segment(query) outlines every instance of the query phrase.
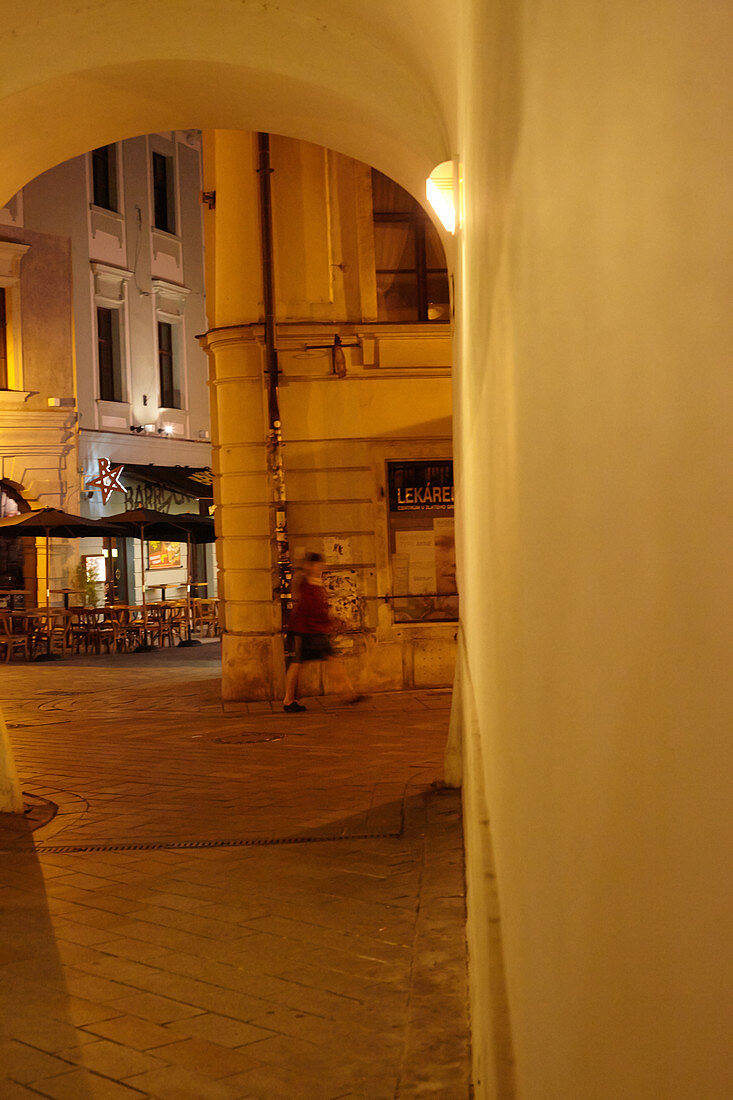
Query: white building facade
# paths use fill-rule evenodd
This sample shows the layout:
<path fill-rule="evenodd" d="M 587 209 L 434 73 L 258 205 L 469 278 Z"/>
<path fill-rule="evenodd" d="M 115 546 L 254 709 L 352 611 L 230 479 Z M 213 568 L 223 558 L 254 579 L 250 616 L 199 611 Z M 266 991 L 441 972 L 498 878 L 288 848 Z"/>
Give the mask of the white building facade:
<path fill-rule="evenodd" d="M 75 409 L 76 462 L 62 492 L 56 491 L 54 503 L 93 517 L 143 506 L 169 512 L 207 511 L 211 492 L 207 363 L 195 336 L 205 330 L 203 240 L 200 201 L 201 151 L 198 131 L 156 133 L 105 146 L 63 163 L 30 182 L 5 210 L 3 227 L 21 246 L 28 233 L 69 242 L 73 341 L 69 351 L 70 371 L 50 381 L 44 405 L 72 417 Z M 103 545 L 99 540 L 82 540 L 64 554 L 57 550 L 52 588 L 63 588 L 78 558 L 93 557 L 107 597 L 132 603 L 141 600 L 141 543 L 125 539 Z M 150 569 L 148 598 L 155 598 L 163 585 L 182 596 L 187 577 L 186 546 L 145 548 Z M 100 492 L 86 486 L 99 472 L 100 459 L 123 468 L 120 480 L 127 493 L 113 492 L 105 505 Z M 211 582 L 198 593 L 213 595 L 216 586 L 212 551 L 198 553 L 192 572 L 199 582 Z"/>

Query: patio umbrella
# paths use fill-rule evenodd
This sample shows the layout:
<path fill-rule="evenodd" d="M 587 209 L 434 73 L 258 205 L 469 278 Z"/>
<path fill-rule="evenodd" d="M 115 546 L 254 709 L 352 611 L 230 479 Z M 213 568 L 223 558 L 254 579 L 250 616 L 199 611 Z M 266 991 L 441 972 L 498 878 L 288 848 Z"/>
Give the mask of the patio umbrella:
<path fill-rule="evenodd" d="M 63 510 L 46 507 L 0 520 L 0 537 L 46 537 L 46 609 L 50 602 L 50 537 L 65 538 L 80 538 L 98 535 L 105 537 L 120 536 L 123 532 L 114 525 L 104 521 L 89 519 L 64 512 Z M 49 633 L 46 656 L 50 659 L 50 631 Z"/>
<path fill-rule="evenodd" d="M 214 519 L 192 513 L 171 514 L 142 508 L 120 513 L 108 518 L 108 522 L 131 533 L 142 541 L 157 540 L 182 541 L 185 534 L 187 545 L 187 579 L 186 594 L 188 630 L 187 644 L 196 644 L 191 638 L 190 572 L 191 550 L 191 543 L 208 543 L 215 542 Z M 143 610 L 147 648 L 147 607 L 145 593 L 145 555 L 141 551 Z"/>
<path fill-rule="evenodd" d="M 37 510 L 19 514 L 0 521 L 0 537 L 45 537 L 46 543 L 47 582 L 46 587 L 46 607 L 49 605 L 50 556 L 49 547 L 50 538 L 80 538 L 98 535 L 105 537 L 121 536 L 123 532 L 113 524 L 109 523 L 105 520 L 93 520 L 67 513 L 59 509 L 45 507 Z"/>

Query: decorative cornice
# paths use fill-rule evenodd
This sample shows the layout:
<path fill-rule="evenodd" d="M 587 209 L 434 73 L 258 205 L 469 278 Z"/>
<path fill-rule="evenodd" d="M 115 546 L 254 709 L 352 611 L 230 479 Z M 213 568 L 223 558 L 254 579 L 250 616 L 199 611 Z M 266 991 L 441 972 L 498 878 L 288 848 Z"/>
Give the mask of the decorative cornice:
<path fill-rule="evenodd" d="M 15 285 L 19 282 L 21 261 L 31 246 L 13 241 L 0 240 L 0 286 L 7 287 Z"/>

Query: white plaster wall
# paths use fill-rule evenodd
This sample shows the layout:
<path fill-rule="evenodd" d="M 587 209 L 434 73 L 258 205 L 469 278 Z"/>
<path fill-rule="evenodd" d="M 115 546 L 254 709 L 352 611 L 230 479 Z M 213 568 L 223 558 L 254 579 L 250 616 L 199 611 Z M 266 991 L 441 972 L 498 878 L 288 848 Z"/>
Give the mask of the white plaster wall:
<path fill-rule="evenodd" d="M 72 251 L 76 369 L 80 428 L 95 431 L 107 429 L 102 416 L 111 412 L 128 422 L 127 409 L 98 404 L 96 329 L 92 262 L 100 262 L 132 272 L 126 282 L 124 318 L 126 401 L 130 406 L 130 421 L 137 424 L 162 421 L 158 414 L 159 392 L 155 300 L 151 279 L 162 274 L 153 257 L 151 194 L 149 183 L 150 139 L 144 136 L 121 142 L 116 149 L 120 165 L 119 209 L 123 247 L 119 255 L 112 255 L 106 240 L 93 235 L 89 216 L 90 188 L 87 156 L 76 157 L 50 169 L 23 187 L 25 227 L 70 238 Z M 174 158 L 177 196 L 177 234 L 180 238 L 180 265 L 164 273 L 167 279 L 187 290 L 181 325 L 181 346 L 185 360 L 182 414 L 173 418 L 181 424 L 177 433 L 197 441 L 209 428 L 209 418 L 206 358 L 194 337 L 206 328 L 202 227 L 199 199 L 200 183 L 200 151 L 169 133 L 153 138 L 159 149 Z M 157 438 L 147 441 L 152 461 L 165 465 L 169 440 Z"/>
<path fill-rule="evenodd" d="M 468 782 L 469 904 L 477 1011 L 474 1038 L 484 1096 L 493 1084 L 491 1011 L 499 975 L 489 941 L 488 816 L 491 820 L 519 1096 L 535 1100 L 728 1097 L 733 1090 L 728 1023 L 731 1017 L 728 867 L 731 837 L 730 638 L 730 387 L 731 312 L 729 66 L 733 10 L 720 4 L 597 3 L 467 5 L 462 137 L 466 194 L 458 428 L 463 487 L 463 600 L 467 671 Z"/>

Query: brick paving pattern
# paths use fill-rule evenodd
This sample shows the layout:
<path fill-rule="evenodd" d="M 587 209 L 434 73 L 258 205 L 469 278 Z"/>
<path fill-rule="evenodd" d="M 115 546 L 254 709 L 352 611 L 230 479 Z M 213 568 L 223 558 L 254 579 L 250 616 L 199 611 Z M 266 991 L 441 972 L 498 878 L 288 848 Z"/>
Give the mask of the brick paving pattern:
<path fill-rule="evenodd" d="M 306 715 L 286 715 L 270 704 L 237 705 L 223 711 L 218 696 L 218 645 L 198 649 L 9 666 L 0 670 L 0 696 L 29 810 L 24 821 L 0 815 L 0 1099 L 43 1096 L 60 1100 L 238 1100 L 334 1100 L 338 1098 L 469 1097 L 469 1062 L 464 928 L 465 906 L 459 796 L 439 787 L 450 699 L 444 691 L 377 696 L 349 708 L 332 699 L 308 700 Z"/>

